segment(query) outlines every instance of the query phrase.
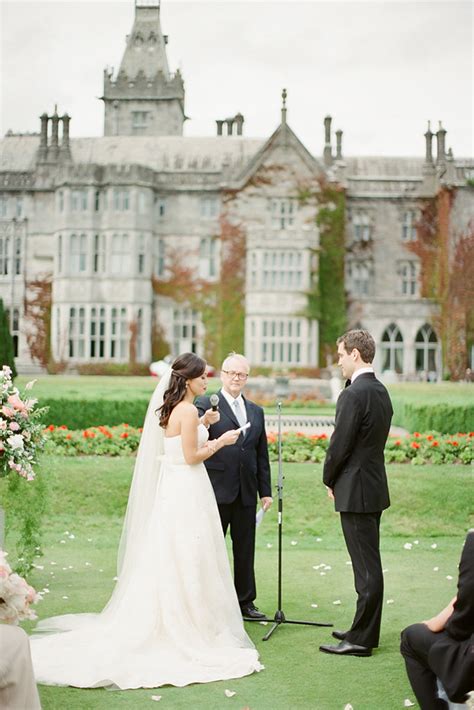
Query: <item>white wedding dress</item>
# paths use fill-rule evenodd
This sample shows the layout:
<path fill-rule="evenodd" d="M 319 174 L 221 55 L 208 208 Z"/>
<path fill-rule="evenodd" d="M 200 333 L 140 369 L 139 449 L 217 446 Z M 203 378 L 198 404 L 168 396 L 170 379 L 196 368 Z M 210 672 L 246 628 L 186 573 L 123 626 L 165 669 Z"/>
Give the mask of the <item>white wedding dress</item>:
<path fill-rule="evenodd" d="M 155 392 L 149 407 L 136 464 L 122 541 L 119 578 L 109 603 L 100 614 L 80 614 L 57 617 L 40 622 L 30 642 L 35 675 L 39 683 L 81 687 L 152 688 L 167 684 L 178 686 L 241 677 L 262 669 L 255 647 L 245 632 L 231 573 L 214 493 L 203 464 L 189 465 L 185 463 L 180 436 L 166 438 L 156 447 L 150 434 L 159 427 L 155 411 L 158 399 Z M 198 436 L 201 446 L 207 438 L 207 430 L 199 424 Z"/>

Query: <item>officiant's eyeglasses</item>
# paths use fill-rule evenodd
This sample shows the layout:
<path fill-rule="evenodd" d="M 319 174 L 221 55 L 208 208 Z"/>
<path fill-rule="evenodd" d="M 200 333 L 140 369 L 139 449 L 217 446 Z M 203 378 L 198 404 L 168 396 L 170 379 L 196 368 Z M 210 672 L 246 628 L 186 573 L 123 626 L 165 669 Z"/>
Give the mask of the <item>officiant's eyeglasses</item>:
<path fill-rule="evenodd" d="M 237 378 L 240 380 L 246 380 L 248 377 L 248 375 L 249 374 L 230 370 L 232 371 L 230 371 L 222 370 L 222 372 L 226 374 L 232 379 Z"/>

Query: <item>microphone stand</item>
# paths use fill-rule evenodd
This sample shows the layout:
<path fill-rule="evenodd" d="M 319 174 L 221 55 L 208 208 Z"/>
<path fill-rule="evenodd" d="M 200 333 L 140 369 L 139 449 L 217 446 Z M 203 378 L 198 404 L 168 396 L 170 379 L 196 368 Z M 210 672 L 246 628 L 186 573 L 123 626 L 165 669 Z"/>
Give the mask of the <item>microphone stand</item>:
<path fill-rule="evenodd" d="M 278 496 L 278 608 L 274 616 L 274 621 L 273 625 L 263 638 L 263 641 L 267 641 L 281 624 L 290 624 L 316 626 L 328 627 L 332 627 L 333 623 L 326 623 L 310 621 L 294 620 L 287 619 L 282 609 L 282 541 L 283 519 L 283 484 L 282 449 L 281 414 L 282 403 L 278 401 L 277 405 L 278 415 L 278 482 L 277 486 Z"/>

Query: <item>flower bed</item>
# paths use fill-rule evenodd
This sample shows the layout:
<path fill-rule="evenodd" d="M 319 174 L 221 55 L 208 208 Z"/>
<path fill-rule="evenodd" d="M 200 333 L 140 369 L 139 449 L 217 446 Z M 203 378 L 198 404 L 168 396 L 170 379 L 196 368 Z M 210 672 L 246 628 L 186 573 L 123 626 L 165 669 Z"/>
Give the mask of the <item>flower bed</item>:
<path fill-rule="evenodd" d="M 137 449 L 142 429 L 123 424 L 115 427 L 98 426 L 82 430 L 71 431 L 64 425 L 58 427 L 51 425 L 45 429 L 46 443 L 46 453 L 64 455 L 100 455 L 117 456 L 131 454 Z M 474 462 L 474 432 L 451 435 L 439 434 L 435 432 L 423 433 L 416 432 L 405 437 L 389 437 L 385 451 L 386 463 L 399 463 L 410 462 L 415 465 L 426 463 L 438 464 L 445 463 L 469 464 Z M 283 433 L 282 448 L 282 457 L 284 462 L 320 462 L 324 460 L 329 441 L 328 434 L 315 434 Z M 275 461 L 278 455 L 278 443 L 276 434 L 268 434 L 270 460 Z"/>

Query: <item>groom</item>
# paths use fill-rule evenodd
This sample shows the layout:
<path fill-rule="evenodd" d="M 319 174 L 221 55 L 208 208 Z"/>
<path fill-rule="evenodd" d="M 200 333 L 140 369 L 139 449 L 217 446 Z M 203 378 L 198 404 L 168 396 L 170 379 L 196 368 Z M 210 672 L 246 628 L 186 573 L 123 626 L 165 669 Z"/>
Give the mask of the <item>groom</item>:
<path fill-rule="evenodd" d="M 390 506 L 387 480 L 384 463 L 384 451 L 393 412 L 389 394 L 384 386 L 375 376 L 372 364 L 375 353 L 375 341 L 366 330 L 350 330 L 338 339 L 338 362 L 347 385 L 340 395 L 336 407 L 335 428 L 330 441 L 324 465 L 323 481 L 327 488 L 329 498 L 335 501 L 335 509 L 339 512 L 346 545 L 351 558 L 357 597 L 356 613 L 350 629 L 346 632 L 334 631 L 332 635 L 341 642 L 337 645 L 321 645 L 320 651 L 337 655 L 370 656 L 379 643 L 383 598 L 383 577 L 379 547 L 379 528 L 382 511 Z"/>
<path fill-rule="evenodd" d="M 228 430 L 240 427 L 248 422 L 251 426 L 240 434 L 236 444 L 222 448 L 216 454 L 204 461 L 216 496 L 224 534 L 230 525 L 234 563 L 234 582 L 243 617 L 260 620 L 266 616 L 255 607 L 256 590 L 254 566 L 257 494 L 260 498 L 262 507 L 266 510 L 272 505 L 271 491 L 270 468 L 263 409 L 241 395 L 249 375 L 249 363 L 243 355 L 232 353 L 223 361 L 221 372 L 222 389 L 218 392 L 220 420 L 209 428 L 210 439 L 215 439 Z M 203 396 L 197 399 L 195 403 L 201 417 L 210 407 L 209 397 Z"/>

